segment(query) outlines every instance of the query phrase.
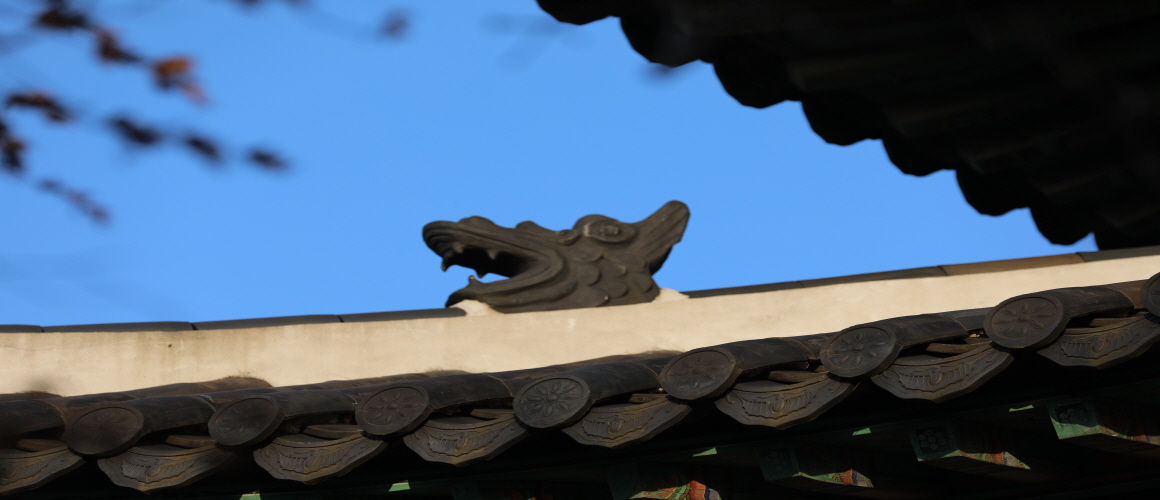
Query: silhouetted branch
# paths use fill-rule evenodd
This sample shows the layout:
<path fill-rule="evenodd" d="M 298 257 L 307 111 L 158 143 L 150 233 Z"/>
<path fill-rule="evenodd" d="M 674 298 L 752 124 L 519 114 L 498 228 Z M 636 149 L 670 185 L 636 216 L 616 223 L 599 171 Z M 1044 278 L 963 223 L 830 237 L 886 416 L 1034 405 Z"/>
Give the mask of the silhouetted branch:
<path fill-rule="evenodd" d="M 98 62 L 139 68 L 148 74 L 158 90 L 179 92 L 197 104 L 206 101 L 205 94 L 193 74 L 194 60 L 186 56 L 150 58 L 126 47 L 112 29 L 96 21 L 93 14 L 67 0 L 45 0 L 42 7 L 26 10 L 1 6 L 5 15 L 28 19 L 30 29 L 0 36 L 0 54 L 8 54 L 19 42 L 29 42 L 41 33 L 87 33 L 94 42 L 94 56 Z M 13 176 L 23 176 L 26 172 L 27 142 L 15 135 L 3 117 L 3 113 L 18 110 L 34 111 L 51 122 L 61 124 L 74 121 L 77 117 L 76 110 L 67 107 L 49 93 L 37 90 L 23 90 L 0 95 L 4 103 L 0 111 L 0 169 Z M 152 149 L 167 143 L 177 145 L 212 165 L 219 165 L 228 157 L 226 148 L 202 132 L 187 131 L 175 132 L 122 115 L 117 115 L 99 121 L 102 127 L 111 131 L 118 140 L 133 148 Z M 88 193 L 68 186 L 60 180 L 43 180 L 37 184 L 41 190 L 65 200 L 95 222 L 108 223 L 109 211 L 92 200 Z M 239 154 L 238 158 L 266 170 L 285 170 L 289 165 L 281 156 L 267 149 L 251 147 Z M 383 29 L 386 36 L 401 37 L 407 30 L 408 22 L 405 16 L 389 18 Z M 247 7 L 267 2 L 259 0 L 236 0 Z M 286 3 L 303 5 L 294 0 L 281 0 Z"/>
<path fill-rule="evenodd" d="M 46 179 L 40 182 L 40 188 L 44 191 L 62 198 L 79 210 L 86 216 L 95 222 L 101 224 L 107 224 L 109 220 L 109 214 L 107 209 L 93 201 L 87 193 L 66 186 L 60 182 L 55 180 Z"/>
<path fill-rule="evenodd" d="M 59 123 L 63 123 L 71 120 L 71 114 L 53 98 L 46 93 L 33 91 L 35 92 L 19 93 L 9 94 L 5 100 L 5 108 L 25 108 L 40 111 L 48 120 Z"/>

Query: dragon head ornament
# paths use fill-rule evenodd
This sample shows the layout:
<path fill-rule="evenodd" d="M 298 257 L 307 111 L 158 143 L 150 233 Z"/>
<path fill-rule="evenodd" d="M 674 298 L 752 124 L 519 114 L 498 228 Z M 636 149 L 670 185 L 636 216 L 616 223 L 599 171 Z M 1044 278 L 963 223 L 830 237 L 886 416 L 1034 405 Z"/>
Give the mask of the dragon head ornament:
<path fill-rule="evenodd" d="M 447 302 L 448 306 L 464 300 L 478 300 L 503 313 L 553 310 L 650 302 L 660 292 L 651 275 L 661 268 L 673 246 L 681 240 L 690 215 L 688 207 L 679 201 L 671 201 L 647 218 L 636 223 L 626 223 L 601 215 L 590 215 L 580 218 L 571 229 L 552 231 L 529 221 L 522 222 L 514 228 L 501 227 L 483 217 L 468 217 L 457 222 L 439 221 L 424 226 L 423 236 L 427 246 L 443 258 L 443 270 L 455 265 L 474 269 L 481 278 L 490 273 L 503 276 L 507 279 L 484 283 L 470 276 L 468 286 L 452 293 Z"/>

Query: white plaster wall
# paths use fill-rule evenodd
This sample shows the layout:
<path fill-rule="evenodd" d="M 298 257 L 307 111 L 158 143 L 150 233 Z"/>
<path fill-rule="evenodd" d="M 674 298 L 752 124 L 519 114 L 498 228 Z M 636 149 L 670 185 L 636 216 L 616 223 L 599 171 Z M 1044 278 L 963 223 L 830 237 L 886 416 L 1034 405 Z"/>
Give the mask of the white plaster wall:
<path fill-rule="evenodd" d="M 69 395 L 116 391 L 180 382 L 195 382 L 240 375 L 260 377 L 277 386 L 442 369 L 494 371 L 534 367 L 612 355 L 660 349 L 681 350 L 746 339 L 830 332 L 858 323 L 897 316 L 992 306 L 1013 295 L 1054 288 L 1143 280 L 1160 270 L 1160 255 L 991 273 L 869 282 L 603 308 L 547 312 L 379 322 L 319 324 L 233 330 L 127 333 L 100 332 L 0 334 L 0 394 L 33 390 Z"/>

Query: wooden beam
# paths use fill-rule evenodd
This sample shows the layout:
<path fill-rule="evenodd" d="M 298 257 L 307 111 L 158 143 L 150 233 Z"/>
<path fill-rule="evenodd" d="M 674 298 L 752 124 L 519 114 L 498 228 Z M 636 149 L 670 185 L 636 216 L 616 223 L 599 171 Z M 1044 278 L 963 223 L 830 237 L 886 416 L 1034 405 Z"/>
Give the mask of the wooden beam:
<path fill-rule="evenodd" d="M 953 421 L 918 423 L 909 427 L 909 434 L 914 452 L 920 462 L 955 471 L 994 478 L 1027 482 L 1039 482 L 1057 479 L 1065 475 L 1069 470 L 1064 464 L 1045 458 L 1059 450 L 1036 450 L 1042 447 L 1027 436 L 973 423 Z"/>
<path fill-rule="evenodd" d="M 454 484 L 451 491 L 454 500 L 600 500 L 610 498 L 607 488 L 601 483 L 570 483 L 551 481 L 462 481 Z"/>
<path fill-rule="evenodd" d="M 617 500 L 638 499 L 710 499 L 716 491 L 697 480 L 699 467 L 685 467 L 669 464 L 635 462 L 616 465 L 605 470 L 605 476 L 613 498 Z"/>
<path fill-rule="evenodd" d="M 853 454 L 845 453 L 835 448 L 817 446 L 799 445 L 772 448 L 761 452 L 759 462 L 764 478 L 768 481 L 796 489 L 838 494 L 875 488 L 870 460 L 866 455 L 857 453 Z"/>
<path fill-rule="evenodd" d="M 778 445 L 758 451 L 758 461 L 765 479 L 778 485 L 799 490 L 829 494 L 898 499 L 921 498 L 934 494 L 938 491 L 934 484 L 925 482 L 935 479 L 915 468 L 921 468 L 912 462 L 906 463 L 888 456 L 864 451 L 816 444 L 793 443 Z"/>
<path fill-rule="evenodd" d="M 1103 451 L 1160 460 L 1160 413 L 1150 408 L 1102 398 L 1084 397 L 1065 399 L 1051 402 L 1048 406 L 1049 414 L 1059 440 Z"/>
<path fill-rule="evenodd" d="M 641 499 L 696 500 L 719 500 L 723 499 L 738 500 L 777 498 L 794 498 L 793 492 L 788 496 L 777 487 L 760 480 L 757 471 L 747 468 L 736 468 L 649 462 L 630 462 L 616 464 L 606 467 L 604 475 L 614 500 Z"/>

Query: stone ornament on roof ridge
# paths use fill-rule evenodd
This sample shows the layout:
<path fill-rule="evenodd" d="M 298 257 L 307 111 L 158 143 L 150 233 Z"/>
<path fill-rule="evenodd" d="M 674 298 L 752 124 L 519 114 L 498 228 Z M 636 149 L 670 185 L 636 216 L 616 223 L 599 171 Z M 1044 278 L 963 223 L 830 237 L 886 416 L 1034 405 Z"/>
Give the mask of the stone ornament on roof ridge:
<path fill-rule="evenodd" d="M 649 217 L 636 223 L 626 223 L 601 215 L 590 215 L 580 218 L 571 229 L 552 231 L 529 221 L 522 222 L 514 228 L 501 227 L 482 217 L 468 217 L 457 222 L 439 221 L 426 225 L 422 231 L 426 245 L 443 258 L 443 270 L 456 265 L 474 269 L 481 278 L 491 272 L 509 278 L 485 284 L 471 276 L 468 286 L 451 294 L 447 302 L 448 306 L 467 300 L 479 301 L 502 313 L 542 311 L 651 302 L 661 293 L 651 276 L 661 268 L 673 246 L 681 240 L 690 215 L 688 207 L 680 201 L 670 201 Z"/>

